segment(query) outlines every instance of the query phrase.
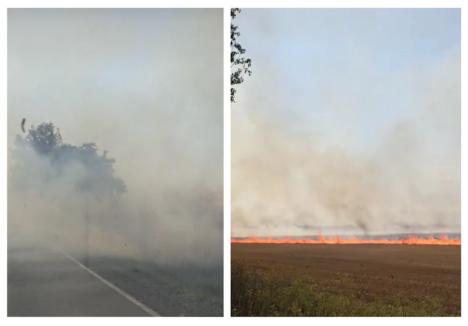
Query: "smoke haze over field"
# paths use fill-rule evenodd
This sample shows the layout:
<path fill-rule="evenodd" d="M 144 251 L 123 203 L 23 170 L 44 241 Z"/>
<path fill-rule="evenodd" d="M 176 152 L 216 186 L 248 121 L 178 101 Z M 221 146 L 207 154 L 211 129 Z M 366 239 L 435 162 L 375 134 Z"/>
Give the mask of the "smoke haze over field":
<path fill-rule="evenodd" d="M 365 234 L 439 232 L 460 232 L 460 10 L 268 10 L 244 9 L 237 19 L 241 35 L 240 41 L 253 63 L 253 74 L 239 89 L 238 96 L 232 108 L 232 236 L 248 236 L 315 235 L 321 231 L 325 234 Z"/>
<path fill-rule="evenodd" d="M 222 183 L 222 11 L 217 9 L 70 9 L 8 9 L 8 119 L 9 175 L 8 193 L 10 233 L 16 231 L 26 234 L 29 238 L 60 235 L 78 253 L 83 245 L 77 233 L 83 232 L 83 216 L 89 211 L 92 228 L 92 245 L 95 253 L 147 258 L 165 263 L 191 263 L 212 266 L 222 266 Z M 31 167 L 28 183 L 36 189 L 44 188 L 40 194 L 22 186 L 19 178 L 11 173 L 15 164 L 15 135 L 21 134 L 20 121 L 26 117 L 26 128 L 50 121 L 60 128 L 64 143 L 78 146 L 90 142 L 96 143 L 99 153 L 105 150 L 108 156 L 115 159 L 115 174 L 125 182 L 128 191 L 113 201 L 79 196 L 70 185 L 80 176 L 81 166 L 69 166 L 60 179 L 44 181 L 44 176 L 51 170 L 50 162 L 33 152 L 22 153 L 21 159 Z"/>

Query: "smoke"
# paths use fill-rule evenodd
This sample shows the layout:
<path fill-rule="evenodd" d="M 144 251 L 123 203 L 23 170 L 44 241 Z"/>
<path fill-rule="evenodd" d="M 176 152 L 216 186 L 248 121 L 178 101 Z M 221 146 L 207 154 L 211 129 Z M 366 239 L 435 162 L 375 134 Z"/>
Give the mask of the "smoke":
<path fill-rule="evenodd" d="M 294 72 L 293 78 L 278 67 L 278 62 L 286 62 L 289 54 L 284 56 L 282 61 L 275 57 L 262 55 L 266 50 L 248 42 L 250 33 L 261 30 L 246 12 L 244 19 L 244 44 L 252 57 L 254 70 L 251 80 L 246 81 L 239 93 L 240 97 L 232 109 L 232 236 L 268 236 L 334 234 L 354 234 L 359 235 L 391 233 L 444 232 L 460 232 L 460 59 L 459 48 L 452 49 L 436 60 L 382 75 L 369 63 L 355 55 L 359 53 L 359 36 L 355 41 L 356 52 L 348 58 L 345 52 L 347 70 L 340 71 L 335 78 L 328 76 L 319 82 L 307 84 L 309 67 L 303 67 L 300 72 L 289 66 Z M 296 47 L 307 43 L 308 35 L 298 43 L 288 42 L 289 52 L 280 48 L 279 53 L 300 53 Z M 318 64 L 316 70 L 327 70 Z M 302 84 L 290 84 L 299 80 Z M 313 30 L 320 35 L 321 30 Z M 314 70 L 311 74 L 320 74 Z"/>
<path fill-rule="evenodd" d="M 145 259 L 168 264 L 198 264 L 204 266 L 222 266 L 222 11 L 213 9 L 198 10 L 10 9 L 8 15 L 8 108 L 8 205 L 9 237 L 33 240 L 46 239 L 66 246 L 69 251 L 85 254 L 86 217 L 89 223 L 89 245 L 93 255 L 113 255 Z M 96 143 L 99 153 L 105 151 L 116 160 L 114 165 L 115 175 L 125 182 L 128 191 L 114 198 L 98 198 L 77 192 L 73 185 L 82 177 L 83 167 L 76 163 L 67 165 L 60 178 L 46 178 L 53 170 L 50 161 L 33 151 L 22 151 L 14 143 L 23 116 L 28 126 L 51 120 L 60 129 L 64 142 L 77 146 L 89 142 Z M 18 176 L 15 172 L 19 164 L 28 166 L 29 174 Z"/>

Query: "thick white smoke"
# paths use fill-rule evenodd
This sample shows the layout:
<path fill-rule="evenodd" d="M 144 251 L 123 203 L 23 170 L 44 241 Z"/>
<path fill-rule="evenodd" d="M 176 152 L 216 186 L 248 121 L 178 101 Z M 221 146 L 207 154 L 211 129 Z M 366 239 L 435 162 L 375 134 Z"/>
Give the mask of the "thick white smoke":
<path fill-rule="evenodd" d="M 74 251 L 84 251 L 85 218 L 89 214 L 91 250 L 94 255 L 121 255 L 172 264 L 222 265 L 222 143 L 222 11 L 217 9 L 197 10 L 161 10 L 11 9 L 8 14 L 8 110 L 9 181 L 8 188 L 8 216 L 11 234 L 16 231 L 31 239 L 58 236 Z M 64 142 L 77 146 L 89 142 L 96 143 L 99 151 L 108 151 L 108 156 L 115 158 L 114 173 L 126 183 L 127 192 L 112 200 L 91 198 L 76 193 L 71 184 L 81 176 L 82 168 L 77 164 L 68 166 L 60 178 L 44 181 L 51 168 L 47 160 L 33 152 L 21 153 L 21 158 L 15 162 L 18 151 L 14 142 L 16 135 L 22 133 L 18 125 L 24 116 L 27 127 L 50 121 L 60 128 Z M 25 176 L 14 175 L 14 164 L 27 164 L 32 172 Z M 42 193 L 29 192 L 25 184 L 33 185 L 34 189 L 43 189 Z"/>

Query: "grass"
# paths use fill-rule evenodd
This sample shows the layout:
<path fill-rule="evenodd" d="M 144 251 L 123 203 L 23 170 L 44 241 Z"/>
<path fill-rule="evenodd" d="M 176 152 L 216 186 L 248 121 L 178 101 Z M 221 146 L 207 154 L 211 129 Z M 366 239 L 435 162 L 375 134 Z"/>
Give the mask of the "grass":
<path fill-rule="evenodd" d="M 234 260 L 232 264 L 231 282 L 232 316 L 444 316 L 451 315 L 445 308 L 442 302 L 436 297 L 426 296 L 416 298 L 403 296 L 397 293 L 382 297 L 373 296 L 371 292 L 366 290 L 366 284 L 349 284 L 354 281 L 344 273 L 337 275 L 331 275 L 336 286 L 328 286 L 323 283 L 317 282 L 311 277 L 303 273 L 295 273 L 289 269 L 263 269 L 239 260 Z M 349 286 L 354 289 L 362 287 L 363 291 L 336 291 L 340 286 L 344 288 Z"/>
<path fill-rule="evenodd" d="M 105 278 L 163 316 L 223 316 L 223 298 L 222 267 L 218 266 L 172 265 L 163 265 L 153 261 L 149 261 L 115 257 L 94 257 L 91 261 L 91 268 Z"/>

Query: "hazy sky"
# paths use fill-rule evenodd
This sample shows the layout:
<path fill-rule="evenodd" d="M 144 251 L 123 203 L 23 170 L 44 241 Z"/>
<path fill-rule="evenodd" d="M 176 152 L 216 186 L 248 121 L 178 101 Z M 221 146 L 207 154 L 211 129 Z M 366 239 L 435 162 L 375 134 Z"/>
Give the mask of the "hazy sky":
<path fill-rule="evenodd" d="M 460 11 L 456 9 L 404 9 L 324 10 L 314 9 L 244 9 L 236 19 L 241 33 L 240 41 L 253 61 L 253 73 L 238 90 L 237 103 L 233 105 L 233 235 L 257 234 L 312 233 L 321 228 L 337 232 L 356 229 L 362 232 L 460 230 Z"/>
<path fill-rule="evenodd" d="M 95 142 L 99 150 L 107 150 L 109 157 L 115 158 L 116 175 L 124 180 L 128 187 L 125 197 L 129 233 L 133 232 L 133 242 L 143 239 L 151 249 L 157 248 L 167 260 L 177 256 L 182 260 L 189 259 L 222 264 L 222 202 L 223 104 L 222 9 L 9 9 L 8 14 L 8 144 L 12 147 L 15 135 L 20 133 L 20 121 L 25 116 L 27 127 L 50 121 L 60 128 L 64 142 L 79 145 L 85 142 Z"/>
<path fill-rule="evenodd" d="M 61 128 L 63 138 L 70 143 L 96 142 L 101 149 L 106 149 L 116 158 L 133 150 L 146 155 L 142 148 L 152 153 L 158 145 L 171 148 L 171 142 L 179 142 L 185 131 L 191 133 L 191 143 L 184 148 L 185 155 L 193 155 L 217 167 L 222 158 L 222 140 L 215 136 L 222 135 L 222 114 L 220 106 L 222 102 L 222 16 L 220 10 L 155 10 L 145 9 L 115 10 L 52 10 L 44 9 L 22 10 L 9 9 L 8 37 L 9 141 L 19 132 L 19 123 L 22 117 L 26 117 L 30 125 L 50 120 Z M 171 124 L 178 132 L 164 132 Z"/>

